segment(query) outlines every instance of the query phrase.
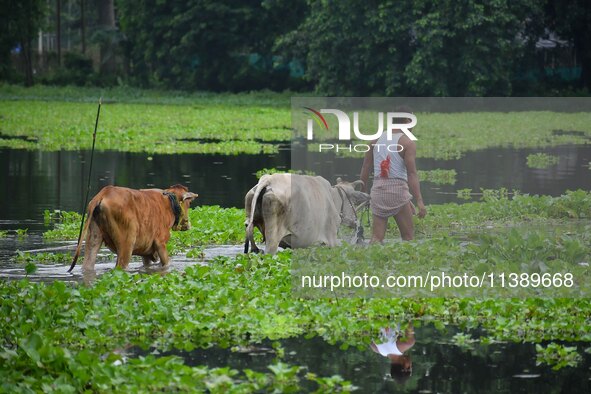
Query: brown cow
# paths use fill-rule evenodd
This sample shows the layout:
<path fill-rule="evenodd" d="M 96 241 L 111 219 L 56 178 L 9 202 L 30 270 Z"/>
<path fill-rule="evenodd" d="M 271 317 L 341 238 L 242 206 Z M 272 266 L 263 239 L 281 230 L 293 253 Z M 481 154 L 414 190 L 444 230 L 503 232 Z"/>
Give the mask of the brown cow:
<path fill-rule="evenodd" d="M 188 210 L 190 203 L 199 195 L 189 192 L 186 187 L 178 184 L 164 190 L 158 189 L 145 189 L 137 190 L 114 186 L 106 186 L 91 200 L 88 206 L 87 220 L 70 269 L 71 272 L 80 254 L 82 239 L 86 233 L 85 253 L 82 270 L 93 270 L 98 252 L 103 242 L 112 251 L 117 254 L 117 260 L 116 267 L 126 269 L 130 261 L 132 254 L 142 256 L 144 265 L 148 265 L 159 257 L 162 265 L 166 266 L 169 262 L 166 245 L 170 237 L 170 229 L 184 231 L 189 229 Z"/>

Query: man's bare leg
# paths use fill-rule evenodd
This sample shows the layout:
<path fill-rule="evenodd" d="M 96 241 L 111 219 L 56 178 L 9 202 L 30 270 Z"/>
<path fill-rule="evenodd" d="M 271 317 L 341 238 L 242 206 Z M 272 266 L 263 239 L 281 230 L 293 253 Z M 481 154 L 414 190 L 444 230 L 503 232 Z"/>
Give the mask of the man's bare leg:
<path fill-rule="evenodd" d="M 400 231 L 402 240 L 408 241 L 414 239 L 414 226 L 413 222 L 414 208 L 413 204 L 410 202 L 402 208 L 395 216 L 396 222 Z"/>
<path fill-rule="evenodd" d="M 387 229 L 388 217 L 384 218 L 374 215 L 373 214 L 372 229 L 372 238 L 370 243 L 382 243 L 385 237 L 386 229 Z"/>

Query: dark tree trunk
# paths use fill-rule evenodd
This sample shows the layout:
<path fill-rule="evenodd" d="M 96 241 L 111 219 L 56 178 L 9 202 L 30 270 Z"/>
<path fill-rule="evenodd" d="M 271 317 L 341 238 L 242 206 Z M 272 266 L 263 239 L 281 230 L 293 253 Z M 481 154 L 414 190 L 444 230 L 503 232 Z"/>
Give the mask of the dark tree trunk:
<path fill-rule="evenodd" d="M 115 31 L 115 25 L 114 2 L 113 0 L 97 0 L 99 19 L 98 24 L 101 29 L 111 33 Z M 110 73 L 116 71 L 116 66 L 114 53 L 114 49 L 109 42 L 102 42 L 100 50 L 100 72 Z"/>
<path fill-rule="evenodd" d="M 84 55 L 85 54 L 86 48 L 86 30 L 85 9 L 85 0 L 80 0 L 81 25 L 81 51 Z"/>
<path fill-rule="evenodd" d="M 25 13 L 27 16 L 26 20 L 20 31 L 22 51 L 21 53 L 23 58 L 25 69 L 25 86 L 29 87 L 33 85 L 33 73 L 32 50 L 31 44 L 33 32 L 32 31 L 33 28 L 31 18 L 33 12 L 32 9 L 32 5 L 27 1 L 27 7 Z"/>
<path fill-rule="evenodd" d="M 56 5 L 56 17 L 57 21 L 56 28 L 56 37 L 57 53 L 57 57 L 58 65 L 61 65 L 61 0 L 57 0 Z"/>
<path fill-rule="evenodd" d="M 23 43 L 22 54 L 25 66 L 25 86 L 29 87 L 33 85 L 33 74 L 31 46 L 30 43 Z"/>
<path fill-rule="evenodd" d="M 583 31 L 581 32 L 577 32 L 574 42 L 575 52 L 580 62 L 581 68 L 581 76 L 580 85 L 582 88 L 586 88 L 591 92 L 591 42 L 588 41 L 591 37 L 586 37 L 586 35 L 591 36 L 591 34 L 584 34 L 587 33 Z"/>
<path fill-rule="evenodd" d="M 591 92 L 591 13 L 591 2 L 584 2 L 584 17 L 582 22 L 575 34 L 575 49 L 580 57 L 582 73 L 581 78 L 582 86 Z"/>

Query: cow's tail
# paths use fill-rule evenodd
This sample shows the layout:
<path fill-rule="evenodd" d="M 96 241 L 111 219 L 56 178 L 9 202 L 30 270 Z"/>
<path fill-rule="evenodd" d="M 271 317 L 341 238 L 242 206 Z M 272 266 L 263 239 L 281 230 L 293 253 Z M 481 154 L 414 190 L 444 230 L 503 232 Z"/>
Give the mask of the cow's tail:
<path fill-rule="evenodd" d="M 248 246 L 249 242 L 253 246 L 252 250 L 254 253 L 256 246 L 254 236 L 254 217 L 258 199 L 262 197 L 270 183 L 267 177 L 263 177 L 257 185 L 251 204 L 251 209 L 250 216 L 247 223 L 246 229 L 246 233 L 245 248 L 244 246 L 245 253 L 248 253 Z"/>
<path fill-rule="evenodd" d="M 81 250 L 82 242 L 86 237 L 91 221 L 96 220 L 100 213 L 101 207 L 100 208 L 101 200 L 93 207 L 89 206 L 87 215 L 87 219 L 84 225 L 82 232 L 78 241 L 77 248 L 70 267 L 67 273 L 71 272 L 76 265 L 78 259 L 80 255 Z M 92 209 L 92 215 L 90 214 Z"/>

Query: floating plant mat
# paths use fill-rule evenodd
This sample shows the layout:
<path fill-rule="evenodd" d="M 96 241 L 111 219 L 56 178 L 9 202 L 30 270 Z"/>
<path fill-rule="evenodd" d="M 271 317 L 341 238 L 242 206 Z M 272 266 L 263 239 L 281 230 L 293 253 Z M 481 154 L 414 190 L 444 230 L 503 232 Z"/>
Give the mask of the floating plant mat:
<path fill-rule="evenodd" d="M 0 91 L 0 141 L 0 147 L 38 149 L 52 151 L 89 149 L 92 140 L 86 132 L 92 127 L 96 110 L 95 103 L 102 94 L 104 101 L 100 122 L 97 150 L 114 150 L 130 152 L 169 153 L 212 153 L 232 155 L 241 153 L 252 154 L 277 152 L 278 143 L 291 142 L 292 129 L 289 97 L 284 94 L 209 94 L 193 95 L 135 90 L 131 93 L 120 90 L 103 90 L 80 88 L 38 88 L 38 94 L 10 86 L 1 86 Z M 586 112 L 556 114 L 548 111 L 532 111 L 508 113 L 480 112 L 439 113 L 417 112 L 419 122 L 415 130 L 419 139 L 417 155 L 425 158 L 458 159 L 468 152 L 493 147 L 538 148 L 570 144 L 587 144 L 591 142 L 591 114 Z M 314 144 L 309 149 L 317 150 Z"/>

